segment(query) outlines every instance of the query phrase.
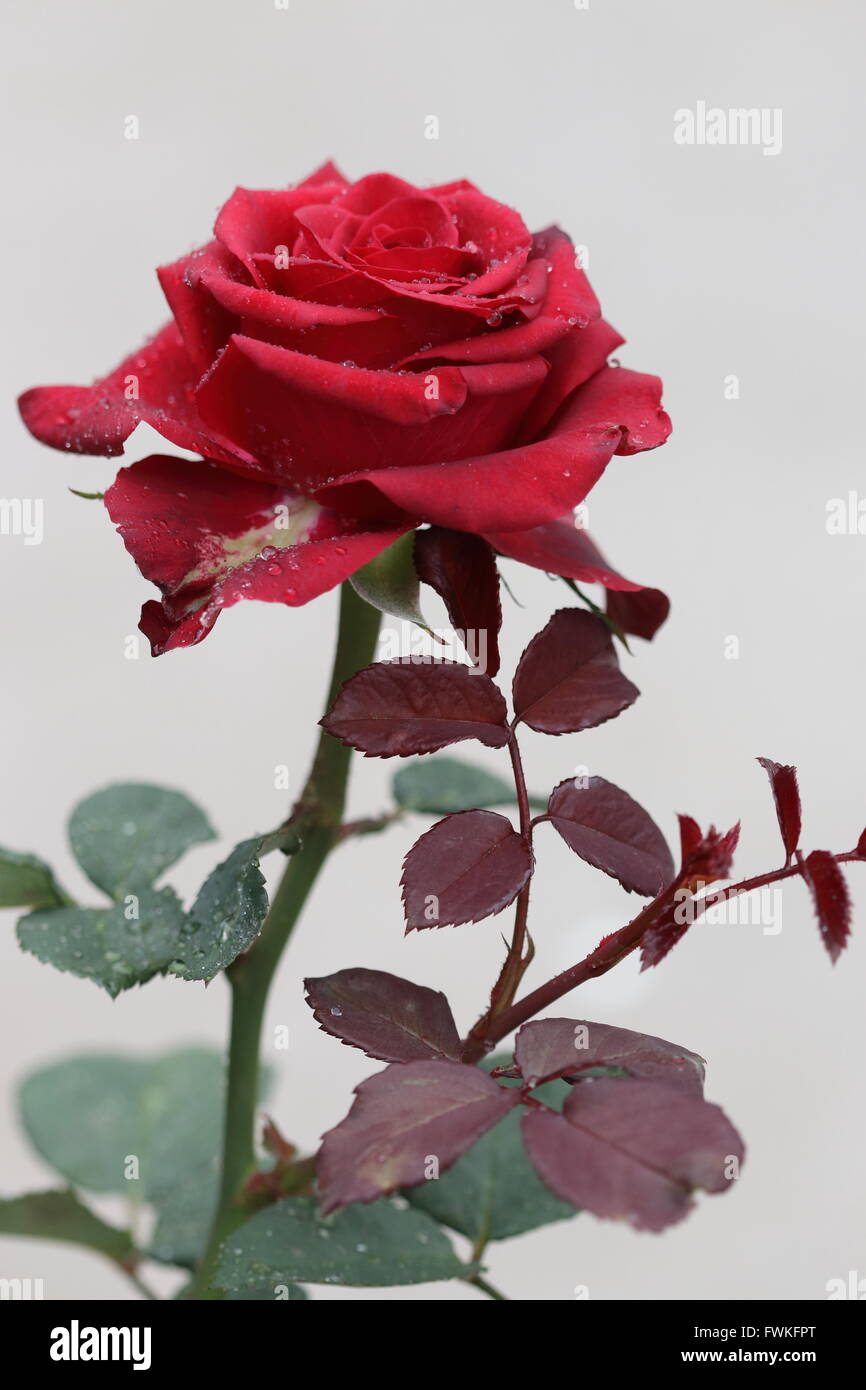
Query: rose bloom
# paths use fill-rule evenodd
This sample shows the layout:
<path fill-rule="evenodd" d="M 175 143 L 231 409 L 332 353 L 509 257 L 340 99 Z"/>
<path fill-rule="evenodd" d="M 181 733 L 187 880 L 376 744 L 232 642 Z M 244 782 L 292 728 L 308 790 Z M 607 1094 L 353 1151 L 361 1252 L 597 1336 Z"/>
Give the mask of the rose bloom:
<path fill-rule="evenodd" d="M 568 236 L 555 226 L 531 235 L 519 214 L 462 181 L 421 189 L 385 172 L 348 182 L 330 162 L 290 190 L 235 190 L 217 217 L 212 241 L 157 272 L 173 318 L 157 335 L 94 386 L 48 386 L 27 391 L 19 401 L 24 421 L 35 437 L 59 450 L 115 456 L 140 421 L 200 459 L 153 455 L 122 469 L 105 497 L 106 508 L 143 575 L 161 589 L 162 601 L 145 602 L 140 623 L 156 654 L 199 641 L 222 610 L 244 598 L 301 605 L 346 579 L 406 532 L 426 522 L 447 530 L 451 555 L 478 545 L 555 574 L 607 586 L 609 614 L 626 630 L 650 637 L 668 612 L 665 596 L 627 581 L 610 568 L 572 515 L 615 454 L 631 454 L 663 444 L 670 430 L 658 378 L 607 364 L 622 338 L 605 320 Z"/>

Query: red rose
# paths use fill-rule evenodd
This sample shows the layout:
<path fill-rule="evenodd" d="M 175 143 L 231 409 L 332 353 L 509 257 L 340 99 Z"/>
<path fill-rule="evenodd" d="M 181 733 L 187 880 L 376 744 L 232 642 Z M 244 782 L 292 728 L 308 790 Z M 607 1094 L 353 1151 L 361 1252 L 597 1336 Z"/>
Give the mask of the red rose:
<path fill-rule="evenodd" d="M 518 214 L 464 181 L 421 190 L 384 172 L 350 183 L 329 163 L 296 188 L 271 191 L 236 190 L 217 217 L 214 241 L 157 272 L 174 318 L 156 337 L 93 387 L 41 387 L 25 393 L 19 404 L 27 427 L 43 442 L 69 451 L 115 456 L 141 420 L 174 444 L 204 456 L 200 462 L 156 455 L 122 469 L 104 500 L 141 572 L 161 588 L 164 601 L 145 604 L 141 625 L 156 653 L 201 639 L 224 607 L 246 597 L 298 605 L 333 587 L 419 522 L 484 537 L 496 550 L 538 567 L 620 592 L 618 622 L 646 636 L 667 611 L 655 590 L 624 600 L 639 588 L 612 572 L 568 515 L 597 481 L 611 457 L 656 447 L 670 433 L 657 378 L 606 365 L 622 338 L 605 321 L 568 237 L 555 226 L 532 236 Z"/>

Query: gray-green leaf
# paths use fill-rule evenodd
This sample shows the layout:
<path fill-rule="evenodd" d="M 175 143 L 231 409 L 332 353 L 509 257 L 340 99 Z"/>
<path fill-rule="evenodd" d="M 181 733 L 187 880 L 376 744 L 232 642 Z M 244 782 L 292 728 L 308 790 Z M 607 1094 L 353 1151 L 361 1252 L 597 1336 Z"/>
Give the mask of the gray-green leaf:
<path fill-rule="evenodd" d="M 42 1238 L 73 1243 L 91 1248 L 117 1261 L 125 1260 L 133 1250 L 129 1234 L 105 1223 L 84 1205 L 71 1190 L 50 1190 L 26 1194 L 10 1199 L 0 1201 L 0 1232 L 7 1235 Z"/>
<path fill-rule="evenodd" d="M 71 1183 L 90 1191 L 121 1192 L 156 1202 L 186 1175 L 206 1167 L 219 1150 L 222 1129 L 223 1059 L 206 1049 L 184 1049 L 150 1059 L 132 1056 L 86 1055 L 53 1065 L 27 1077 L 19 1090 L 24 1127 L 39 1154 Z M 137 1165 L 138 1178 L 127 1176 Z"/>
<path fill-rule="evenodd" d="M 250 946 L 260 931 L 268 908 L 268 898 L 259 864 L 262 840 L 256 837 L 239 844 L 205 881 L 192 908 L 179 946 L 175 973 L 191 980 L 210 980 Z"/>
<path fill-rule="evenodd" d="M 574 1207 L 559 1200 L 541 1183 L 525 1153 L 521 1137 L 519 1113 L 513 1111 L 476 1143 L 440 1179 L 428 1181 L 404 1193 L 414 1208 L 425 1212 L 435 1220 L 481 1244 L 489 1240 L 505 1239 L 554 1221 L 574 1217 Z"/>
<path fill-rule="evenodd" d="M 141 888 L 111 908 L 54 908 L 31 913 L 19 921 L 17 935 L 21 947 L 42 961 L 98 984 L 113 997 L 167 969 L 176 958 L 182 930 L 186 921 L 181 903 L 172 889 Z"/>
<path fill-rule="evenodd" d="M 216 1204 L 219 1186 L 218 1155 L 216 1151 L 208 1163 L 184 1176 L 175 1184 L 157 1195 L 157 1219 L 148 1251 L 149 1257 L 161 1263 L 194 1269 L 202 1252 Z"/>
<path fill-rule="evenodd" d="M 35 908 L 57 906 L 68 900 L 57 884 L 50 867 L 35 856 L 0 848 L 0 908 L 27 906 Z"/>
<path fill-rule="evenodd" d="M 270 1302 L 293 1301 L 306 1301 L 308 1296 L 304 1289 L 294 1284 L 283 1285 L 272 1288 L 268 1287 L 230 1292 L 225 1295 L 225 1301 L 266 1301 Z"/>
<path fill-rule="evenodd" d="M 76 858 L 89 879 L 116 901 L 151 884 L 191 846 L 214 838 L 214 833 L 202 811 L 184 795 L 176 791 L 146 784 L 118 784 L 90 795 L 75 808 L 69 821 L 69 839 Z"/>
<path fill-rule="evenodd" d="M 259 1212 L 229 1236 L 223 1248 L 214 1286 L 232 1291 L 295 1283 L 321 1283 L 343 1286 L 372 1287 L 421 1283 L 463 1276 L 471 1269 L 461 1263 L 444 1233 L 422 1213 L 382 1199 L 369 1206 L 350 1206 L 324 1219 L 319 1216 L 314 1199 L 305 1197 L 287 1198 Z"/>
<path fill-rule="evenodd" d="M 407 810 L 438 815 L 473 809 L 514 803 L 516 798 L 513 784 L 498 776 L 447 755 L 415 760 L 400 768 L 393 778 L 392 789 L 397 804 Z M 542 804 L 537 798 L 531 798 L 531 804 L 538 806 Z"/>

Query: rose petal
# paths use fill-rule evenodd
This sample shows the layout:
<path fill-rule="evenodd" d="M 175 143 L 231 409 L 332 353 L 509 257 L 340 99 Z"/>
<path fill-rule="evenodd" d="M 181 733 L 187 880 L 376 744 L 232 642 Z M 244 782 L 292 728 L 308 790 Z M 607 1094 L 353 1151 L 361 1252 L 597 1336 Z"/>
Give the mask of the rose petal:
<path fill-rule="evenodd" d="M 143 575 L 163 589 L 164 601 L 144 604 L 141 627 L 152 643 L 154 654 L 202 640 L 222 610 L 245 598 L 300 606 L 339 583 L 395 540 L 407 527 L 374 533 L 361 531 L 292 491 L 232 475 L 210 462 L 153 456 L 122 470 L 105 496 L 106 508 Z"/>
<path fill-rule="evenodd" d="M 365 216 L 395 199 L 418 197 L 418 189 L 413 185 L 387 172 L 376 172 L 363 177 L 350 186 L 339 199 L 340 206 L 347 210 Z"/>
<path fill-rule="evenodd" d="M 585 530 L 577 527 L 571 515 L 542 526 L 526 530 L 488 534 L 486 538 L 500 553 L 544 571 L 583 582 L 602 584 L 607 590 L 607 614 L 624 632 L 650 640 L 668 616 L 671 604 L 662 591 L 632 583 L 611 567 Z"/>
<path fill-rule="evenodd" d="M 618 332 L 603 320 L 597 320 L 583 329 L 575 329 L 553 347 L 547 355 L 551 365 L 551 369 L 545 382 L 535 398 L 521 425 L 520 442 L 530 442 L 542 436 L 561 405 L 575 390 L 605 366 L 608 356 L 625 341 Z"/>
<path fill-rule="evenodd" d="M 520 531 L 512 531 L 488 534 L 486 539 L 502 554 L 546 572 L 589 583 L 598 583 L 610 589 L 631 591 L 640 590 L 642 586 L 629 581 L 608 565 L 606 561 L 585 530 L 576 527 L 574 517 L 568 516 L 540 526 Z"/>
<path fill-rule="evenodd" d="M 661 406 L 662 383 L 658 377 L 622 368 L 604 367 L 573 393 L 565 403 L 555 422 L 558 428 L 569 429 L 580 423 L 618 425 L 623 433 L 616 451 L 620 455 L 628 455 L 658 447 L 665 442 L 671 431 L 671 421 Z"/>
<path fill-rule="evenodd" d="M 460 244 L 466 245 L 470 242 L 477 246 L 486 261 L 494 259 L 503 262 L 515 252 L 528 250 L 533 239 L 522 217 L 513 209 L 488 197 L 474 188 L 456 190 L 441 199 L 446 207 L 456 216 Z"/>
<path fill-rule="evenodd" d="M 577 264 L 575 247 L 568 235 L 557 226 L 552 226 L 534 235 L 531 255 L 546 262 L 550 266 L 544 312 L 564 318 L 573 326 L 585 327 L 600 317 L 601 310 L 599 302 L 583 270 Z"/>
<path fill-rule="evenodd" d="M 622 367 L 604 367 L 571 395 L 558 412 L 546 439 L 518 448 L 427 466 L 384 468 L 348 475 L 320 492 L 328 502 L 363 516 L 379 516 L 371 493 L 377 492 L 401 512 L 460 531 L 480 531 L 483 536 L 496 531 L 520 531 L 556 520 L 581 502 L 599 479 L 613 454 L 656 448 L 670 433 L 670 421 L 660 403 L 662 381 Z M 463 374 L 483 369 L 466 367 Z"/>
<path fill-rule="evenodd" d="M 202 285 L 209 275 L 224 278 L 240 269 L 234 258 L 216 240 L 170 264 L 158 268 L 157 275 L 190 357 L 201 375 L 210 367 L 216 354 L 224 347 L 232 333 L 238 331 L 237 309 L 216 300 Z"/>
<path fill-rule="evenodd" d="M 199 377 L 184 346 L 177 325 L 172 322 L 106 377 L 87 387 L 69 385 L 37 387 L 21 395 L 18 404 L 26 426 L 37 439 L 53 447 L 77 453 L 113 456 L 123 453 L 123 443 L 141 421 L 146 422 L 175 445 L 226 462 L 251 464 L 255 461 L 241 446 L 233 446 L 202 422 L 196 410 L 194 391 Z"/>
<path fill-rule="evenodd" d="M 308 187 L 323 184 L 336 183 L 345 185 L 349 182 L 332 160 L 327 160 L 297 186 L 300 187 Z"/>
<path fill-rule="evenodd" d="M 307 493 L 347 472 L 401 466 L 408 460 L 436 463 L 445 458 L 498 448 L 514 427 L 547 370 L 543 360 L 492 367 L 440 367 L 424 375 L 371 370 L 337 364 L 247 338 L 234 337 L 196 396 L 203 419 L 256 456 L 263 470 Z M 377 509 L 363 513 L 367 516 L 393 515 L 394 507 L 384 508 L 380 497 Z"/>
<path fill-rule="evenodd" d="M 206 272 L 201 276 L 203 284 L 214 300 L 236 318 L 248 318 L 279 327 L 286 327 L 302 331 L 321 325 L 342 326 L 376 322 L 382 317 L 377 310 L 328 305 L 288 298 L 254 286 L 248 286 L 217 272 Z"/>
<path fill-rule="evenodd" d="M 496 453 L 433 465 L 384 469 L 351 475 L 317 490 L 315 496 L 360 515 L 379 515 L 383 497 L 398 510 L 446 527 L 485 534 L 541 525 L 558 517 L 581 502 L 600 477 L 622 437 L 618 427 L 598 426 L 562 433 L 535 444 Z"/>
<path fill-rule="evenodd" d="M 363 221 L 356 234 L 356 242 L 366 244 L 370 242 L 378 228 L 385 227 L 392 229 L 420 227 L 430 236 L 430 244 L 448 247 L 457 247 L 458 241 L 455 224 L 442 203 L 438 198 L 416 191 L 393 199 L 372 210 Z"/>
<path fill-rule="evenodd" d="M 219 211 L 214 229 L 217 240 L 247 268 L 255 283 L 261 286 L 263 282 L 255 257 L 262 252 L 274 254 L 279 246 L 291 248 L 299 230 L 296 215 L 299 209 L 318 203 L 327 203 L 342 191 L 339 183 L 318 182 L 284 190 L 254 190 L 238 187 Z"/>

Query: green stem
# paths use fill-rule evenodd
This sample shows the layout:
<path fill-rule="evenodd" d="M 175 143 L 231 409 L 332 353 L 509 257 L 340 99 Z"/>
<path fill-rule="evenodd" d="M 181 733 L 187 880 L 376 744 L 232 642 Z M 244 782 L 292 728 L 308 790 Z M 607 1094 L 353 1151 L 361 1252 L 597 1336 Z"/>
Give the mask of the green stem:
<path fill-rule="evenodd" d="M 222 1173 L 218 1204 L 205 1254 L 187 1298 L 206 1299 L 222 1241 L 246 1215 L 237 1205 L 238 1193 L 255 1166 L 254 1128 L 257 1107 L 261 1026 L 272 981 L 285 947 L 324 862 L 338 841 L 343 818 L 351 751 L 322 730 L 312 768 L 296 808 L 295 820 L 302 846 L 289 860 L 261 933 L 251 949 L 226 971 L 232 994 L 232 1008 Z M 343 583 L 337 644 L 327 703 L 329 709 L 342 683 L 373 659 L 381 615 L 357 595 L 349 583 Z"/>
<path fill-rule="evenodd" d="M 508 1301 L 508 1296 L 502 1292 L 478 1274 L 467 1278 L 466 1282 L 482 1291 L 486 1296 L 493 1300 L 500 1301 Z"/>
<path fill-rule="evenodd" d="M 124 1271 L 127 1277 L 145 1300 L 159 1301 L 159 1297 L 137 1274 L 134 1270 L 126 1268 Z"/>

